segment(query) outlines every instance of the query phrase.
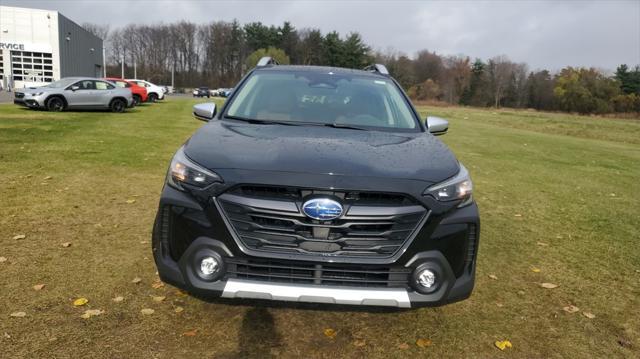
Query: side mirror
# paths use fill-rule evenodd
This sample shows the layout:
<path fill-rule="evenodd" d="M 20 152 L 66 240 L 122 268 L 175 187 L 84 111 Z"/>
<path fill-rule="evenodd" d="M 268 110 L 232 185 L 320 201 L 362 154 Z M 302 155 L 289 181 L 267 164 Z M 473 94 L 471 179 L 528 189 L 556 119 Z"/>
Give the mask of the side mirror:
<path fill-rule="evenodd" d="M 73 86 L 72 85 L 70 89 L 75 92 L 75 91 L 80 89 L 80 87 L 76 85 Z"/>
<path fill-rule="evenodd" d="M 193 113 L 195 118 L 199 120 L 207 122 L 213 119 L 216 113 L 216 103 L 203 103 L 199 104 L 193 106 Z"/>
<path fill-rule="evenodd" d="M 446 134 L 448 130 L 449 122 L 443 118 L 432 116 L 428 116 L 426 120 L 427 127 L 429 132 L 434 135 L 437 136 Z"/>

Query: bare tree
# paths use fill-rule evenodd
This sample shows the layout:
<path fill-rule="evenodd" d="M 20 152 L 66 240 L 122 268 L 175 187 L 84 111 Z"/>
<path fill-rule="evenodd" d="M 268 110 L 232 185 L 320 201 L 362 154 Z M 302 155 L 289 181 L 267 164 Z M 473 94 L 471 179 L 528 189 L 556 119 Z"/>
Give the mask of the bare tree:
<path fill-rule="evenodd" d="M 489 79 L 491 89 L 494 101 L 494 107 L 498 108 L 505 93 L 505 89 L 508 87 L 509 81 L 514 70 L 514 64 L 506 56 L 502 55 L 491 58 L 488 63 L 487 68 Z"/>
<path fill-rule="evenodd" d="M 465 56 L 449 56 L 443 60 L 445 68 L 443 77 L 441 81 L 443 86 L 443 91 L 445 96 L 445 100 L 450 103 L 459 103 L 461 97 L 465 89 L 469 87 L 471 75 L 470 59 Z"/>
<path fill-rule="evenodd" d="M 86 22 L 82 24 L 83 28 L 104 41 L 107 41 L 110 29 L 110 25 L 108 24 L 95 24 Z"/>

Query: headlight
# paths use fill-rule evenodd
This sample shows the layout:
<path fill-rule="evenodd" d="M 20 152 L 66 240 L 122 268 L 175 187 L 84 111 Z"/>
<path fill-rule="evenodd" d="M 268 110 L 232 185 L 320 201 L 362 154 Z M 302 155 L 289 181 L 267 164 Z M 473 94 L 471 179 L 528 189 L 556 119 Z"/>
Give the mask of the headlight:
<path fill-rule="evenodd" d="M 177 152 L 171 162 L 167 177 L 167 182 L 172 186 L 180 190 L 184 190 L 183 184 L 200 188 L 206 187 L 214 183 L 222 183 L 223 181 L 221 177 L 215 173 L 201 167 L 187 158 L 184 152 L 184 147 L 181 147 Z"/>
<path fill-rule="evenodd" d="M 466 168 L 460 163 L 460 170 L 457 175 L 452 178 L 429 188 L 424 192 L 424 195 L 429 195 L 440 201 L 464 200 L 459 206 L 463 206 L 471 203 L 472 197 L 473 185 Z"/>
<path fill-rule="evenodd" d="M 39 96 L 44 94 L 44 92 L 41 92 L 37 93 L 31 93 L 31 96 Z"/>

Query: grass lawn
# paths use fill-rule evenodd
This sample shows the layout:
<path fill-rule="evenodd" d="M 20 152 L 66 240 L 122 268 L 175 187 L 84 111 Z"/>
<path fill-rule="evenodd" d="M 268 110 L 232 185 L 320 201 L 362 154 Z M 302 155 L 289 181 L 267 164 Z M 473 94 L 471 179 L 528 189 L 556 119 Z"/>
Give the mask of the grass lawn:
<path fill-rule="evenodd" d="M 93 112 L 47 113 L 0 104 L 0 258 L 0 315 L 0 357 L 176 358 L 181 357 L 409 357 L 640 357 L 640 128 L 640 122 L 512 110 L 497 111 L 459 108 L 420 108 L 424 112 L 451 119 L 450 133 L 442 138 L 468 167 L 474 180 L 482 223 L 476 290 L 469 300 L 448 306 L 405 311 L 328 306 L 246 302 L 206 303 L 166 286 L 158 287 L 150 246 L 150 233 L 165 172 L 172 154 L 202 123 L 192 118 L 190 106 L 199 101 L 186 98 L 169 98 L 163 103 L 141 106 L 124 114 Z M 496 340 L 509 340 L 514 346 L 502 352 L 493 345 Z M 105 312 L 86 320 L 79 317 L 89 308 Z M 73 301 L 81 296 L 90 300 L 86 305 L 74 308 Z M 420 338 L 432 341 L 424 348 L 415 344 Z M 556 283 L 556 289 L 541 288 L 541 283 Z M 562 309 L 573 305 L 580 309 L 573 314 Z M 328 327 L 336 331 L 334 338 L 323 334 Z M 141 309 L 154 309 L 153 315 L 143 315 Z M 24 317 L 11 317 L 11 313 L 24 312 Z"/>

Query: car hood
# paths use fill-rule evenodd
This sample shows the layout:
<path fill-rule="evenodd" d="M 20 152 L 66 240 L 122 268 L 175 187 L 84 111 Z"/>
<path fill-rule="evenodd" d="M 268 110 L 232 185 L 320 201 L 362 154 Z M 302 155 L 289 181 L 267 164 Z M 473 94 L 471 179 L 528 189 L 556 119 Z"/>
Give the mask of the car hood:
<path fill-rule="evenodd" d="M 55 88 L 45 87 L 44 86 L 40 87 L 37 87 L 33 86 L 35 87 L 31 87 L 19 89 L 14 90 L 17 92 L 29 93 L 38 92 L 48 92 L 46 93 L 52 92 L 56 92 L 63 89 L 59 88 Z"/>
<path fill-rule="evenodd" d="M 442 142 L 428 133 L 395 133 L 376 131 L 366 131 L 315 126 L 296 126 L 249 124 L 217 120 L 209 123 L 196 132 L 185 146 L 185 154 L 197 163 L 209 169 L 234 169 L 377 177 L 411 179 L 437 183 L 454 175 L 460 170 L 456 158 Z"/>

